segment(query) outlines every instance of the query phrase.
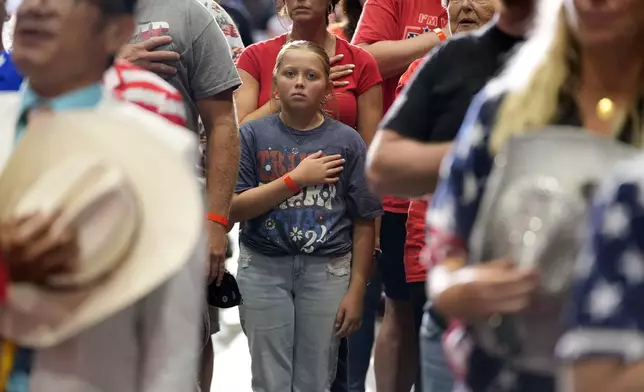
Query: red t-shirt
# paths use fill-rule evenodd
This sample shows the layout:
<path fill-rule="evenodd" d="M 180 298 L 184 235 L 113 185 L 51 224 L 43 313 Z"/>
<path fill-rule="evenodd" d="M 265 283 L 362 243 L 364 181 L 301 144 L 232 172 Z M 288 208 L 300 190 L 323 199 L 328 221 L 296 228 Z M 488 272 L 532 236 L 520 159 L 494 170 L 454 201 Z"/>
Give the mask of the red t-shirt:
<path fill-rule="evenodd" d="M 425 58 L 420 58 L 411 63 L 409 67 L 405 73 L 401 77 L 395 91 L 396 98 L 402 92 L 403 88 L 407 85 L 414 75 L 416 70 L 422 63 Z"/>
<path fill-rule="evenodd" d="M 421 255 L 426 243 L 425 217 L 429 202 L 426 200 L 412 200 L 409 207 L 408 216 L 406 223 L 406 237 L 404 253 L 404 262 L 406 277 L 406 281 L 409 283 L 426 281 L 428 270 L 427 266 L 421 262 Z"/>
<path fill-rule="evenodd" d="M 368 52 L 341 39 L 336 37 L 336 54 L 343 54 L 344 58 L 336 65 L 354 64 L 355 68 L 353 74 L 345 78 L 349 85 L 334 89 L 334 97 L 327 104 L 326 108 L 334 118 L 347 125 L 356 128 L 357 124 L 357 98 L 371 88 L 382 82 L 375 60 Z M 260 89 L 257 106 L 260 107 L 270 100 L 273 89 L 273 71 L 278 53 L 287 40 L 286 34 L 254 44 L 245 49 L 237 61 L 238 68 L 247 72 L 260 84 Z"/>
<path fill-rule="evenodd" d="M 368 0 L 364 5 L 360 21 L 353 38 L 353 44 L 371 44 L 381 41 L 394 41 L 412 38 L 424 33 L 430 33 L 433 29 L 445 27 L 448 22 L 447 13 L 439 0 Z M 392 104 L 396 96 L 395 92 L 400 79 L 400 75 L 386 79 L 383 83 L 383 107 L 386 112 Z M 386 211 L 397 213 L 406 213 L 409 205 L 408 200 L 389 197 L 384 197 L 383 206 Z"/>
<path fill-rule="evenodd" d="M 327 30 L 332 34 L 339 38 L 344 39 L 342 40 L 347 40 L 347 38 L 344 29 L 344 23 L 334 23 L 329 26 Z"/>
<path fill-rule="evenodd" d="M 421 253 L 425 246 L 425 239 L 426 233 L 425 226 L 425 216 L 428 205 L 428 201 L 424 200 L 412 200 L 409 205 L 407 222 L 406 223 L 406 238 L 404 254 L 404 262 L 407 282 L 425 282 L 428 270 L 426 265 L 421 262 Z M 396 90 L 396 96 L 400 93 L 404 87 L 410 80 L 418 67 L 424 59 L 418 59 L 412 63 L 408 69 L 402 76 Z"/>

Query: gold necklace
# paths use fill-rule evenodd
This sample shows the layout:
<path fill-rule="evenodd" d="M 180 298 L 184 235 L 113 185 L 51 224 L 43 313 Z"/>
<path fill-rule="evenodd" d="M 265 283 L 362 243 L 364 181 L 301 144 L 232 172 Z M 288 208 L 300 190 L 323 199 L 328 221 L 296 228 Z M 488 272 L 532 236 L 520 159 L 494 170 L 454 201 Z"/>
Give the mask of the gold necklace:
<path fill-rule="evenodd" d="M 613 101 L 609 98 L 605 98 L 600 99 L 597 103 L 596 108 L 596 113 L 601 121 L 607 121 L 613 118 L 615 114 L 615 105 Z"/>

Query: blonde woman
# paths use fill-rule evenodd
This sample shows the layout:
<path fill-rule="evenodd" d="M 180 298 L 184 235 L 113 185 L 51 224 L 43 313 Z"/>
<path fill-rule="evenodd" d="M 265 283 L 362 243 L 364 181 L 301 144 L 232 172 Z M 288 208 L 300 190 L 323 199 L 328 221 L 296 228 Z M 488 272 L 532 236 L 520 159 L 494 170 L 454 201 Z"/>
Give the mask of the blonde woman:
<path fill-rule="evenodd" d="M 540 280 L 536 271 L 515 269 L 511 261 L 499 260 L 480 266 L 467 265 L 467 245 L 491 168 L 497 153 L 511 136 L 552 124 L 583 126 L 592 132 L 618 138 L 629 143 L 639 143 L 642 86 L 644 66 L 644 3 L 640 0 L 565 0 L 543 2 L 548 11 L 539 23 L 533 37 L 516 56 L 504 77 L 486 88 L 475 100 L 467 115 L 455 146 L 443 165 L 442 181 L 434 195 L 433 205 L 428 215 L 432 261 L 441 263 L 430 276 L 430 295 L 437 310 L 468 325 L 472 321 L 498 314 L 517 314 L 530 306 L 530 300 Z M 463 376 L 472 391 L 496 391 L 545 392 L 554 391 L 554 352 L 544 366 L 528 365 L 508 373 L 502 373 L 503 363 L 482 350 L 476 341 L 470 341 L 464 352 L 456 353 L 452 347 L 446 347 L 446 351 L 452 354 L 454 369 Z M 445 341 L 456 341 L 456 332 Z"/>

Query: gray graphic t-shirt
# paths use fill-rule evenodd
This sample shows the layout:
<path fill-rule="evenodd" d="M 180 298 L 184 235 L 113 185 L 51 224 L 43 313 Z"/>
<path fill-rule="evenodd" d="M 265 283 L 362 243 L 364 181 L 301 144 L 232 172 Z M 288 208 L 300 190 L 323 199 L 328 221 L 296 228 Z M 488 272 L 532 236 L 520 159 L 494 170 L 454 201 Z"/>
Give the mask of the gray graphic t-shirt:
<path fill-rule="evenodd" d="M 152 37 L 170 35 L 174 41 L 166 47 L 160 47 L 156 50 L 170 50 L 181 54 L 181 60 L 172 66 L 178 67 L 178 73 L 166 80 L 181 92 L 186 102 L 188 117 L 188 129 L 198 132 L 198 112 L 196 104 L 198 100 L 211 97 L 229 89 L 238 87 L 241 83 L 238 73 L 231 57 L 228 43 L 222 31 L 209 11 L 199 0 L 140 0 L 137 12 L 137 31 L 131 42 L 136 43 L 144 41 Z"/>
<path fill-rule="evenodd" d="M 273 115 L 245 124 L 241 129 L 241 155 L 239 175 L 235 193 L 240 193 L 280 178 L 297 167 L 302 159 L 320 150 L 326 155 L 340 154 L 346 161 L 338 183 L 308 187 L 285 201 L 268 213 L 244 223 L 242 227 L 241 240 L 245 245 L 265 255 L 278 256 L 306 253 L 321 256 L 336 256 L 346 254 L 352 248 L 352 220 L 359 218 L 374 219 L 383 214 L 379 198 L 368 189 L 365 177 L 365 165 L 366 145 L 355 130 L 328 117 L 320 127 L 306 131 L 300 131 L 288 127 L 280 120 L 279 115 Z"/>

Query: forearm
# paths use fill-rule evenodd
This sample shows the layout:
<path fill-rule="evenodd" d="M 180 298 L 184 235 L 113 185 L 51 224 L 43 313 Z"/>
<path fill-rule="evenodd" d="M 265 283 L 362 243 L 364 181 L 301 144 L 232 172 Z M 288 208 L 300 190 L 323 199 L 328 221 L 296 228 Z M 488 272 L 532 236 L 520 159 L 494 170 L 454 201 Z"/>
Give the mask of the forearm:
<path fill-rule="evenodd" d="M 433 48 L 441 42 L 436 34 L 432 33 L 423 34 L 411 39 L 395 41 L 382 41 L 367 45 L 360 45 L 370 53 L 375 58 L 378 65 L 381 76 L 386 79 L 400 75 L 405 72 L 412 62 L 424 56 Z"/>
<path fill-rule="evenodd" d="M 275 208 L 282 202 L 295 194 L 287 185 L 283 178 L 279 178 L 267 184 L 256 187 L 234 196 L 231 211 L 231 220 L 234 222 L 239 222 L 255 218 L 266 213 Z"/>
<path fill-rule="evenodd" d="M 375 242 L 375 219 L 365 220 L 367 219 L 356 219 L 353 224 L 352 269 L 350 287 L 351 290 L 364 290 L 371 275 L 373 261 Z"/>
<path fill-rule="evenodd" d="M 208 174 L 207 179 L 208 191 L 209 211 L 224 216 L 228 216 L 230 211 L 230 204 L 237 178 L 240 155 L 240 142 L 238 129 L 235 118 L 234 112 L 228 114 L 218 116 L 213 126 L 208 139 Z"/>
<path fill-rule="evenodd" d="M 446 259 L 445 261 L 431 269 L 427 282 L 427 294 L 428 298 L 434 305 L 434 309 L 442 315 L 455 318 L 466 321 L 470 320 L 472 316 L 466 312 L 463 313 L 461 304 L 464 299 L 464 285 L 470 282 L 474 273 L 472 267 L 468 267 L 464 258 L 455 257 Z"/>
<path fill-rule="evenodd" d="M 240 120 L 240 126 L 248 122 L 263 118 L 279 112 L 281 106 L 278 100 L 271 99 L 261 107 L 255 110 Z"/>
<path fill-rule="evenodd" d="M 577 364 L 573 365 L 573 387 L 570 391 L 577 392 L 641 392 L 644 388 L 644 362 L 632 364 L 625 364 L 618 361 L 610 359 L 604 360 L 598 358 L 580 362 Z"/>
<path fill-rule="evenodd" d="M 406 197 L 417 197 L 433 192 L 438 181 L 441 162 L 449 150 L 451 143 L 429 144 L 407 139 L 399 139 L 380 144 L 377 140 L 370 150 L 367 171 L 370 183 L 379 194 Z"/>

